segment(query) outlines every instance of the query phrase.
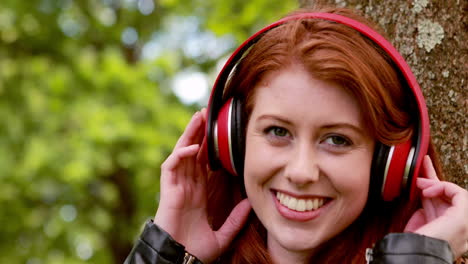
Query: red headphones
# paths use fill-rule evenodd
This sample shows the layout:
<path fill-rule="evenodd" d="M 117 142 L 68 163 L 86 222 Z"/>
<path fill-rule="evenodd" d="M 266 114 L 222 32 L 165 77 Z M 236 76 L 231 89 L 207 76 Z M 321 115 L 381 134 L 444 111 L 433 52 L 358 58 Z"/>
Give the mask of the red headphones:
<path fill-rule="evenodd" d="M 312 19 L 322 19 L 346 25 L 356 30 L 371 40 L 387 53 L 401 73 L 412 93 L 417 104 L 419 122 L 416 127 L 414 139 L 395 146 L 388 146 L 381 143 L 376 144 L 371 169 L 371 183 L 370 192 L 380 195 L 384 201 L 390 201 L 402 195 L 409 196 L 412 200 L 417 193 L 415 181 L 419 173 L 423 158 L 428 149 L 430 133 L 429 119 L 426 104 L 421 90 L 412 72 L 404 59 L 390 43 L 373 29 L 357 21 L 340 15 L 329 13 L 304 13 L 282 19 L 260 30 L 238 47 L 228 60 L 219 74 L 211 92 L 208 108 L 208 114 L 206 132 L 209 164 L 212 169 L 217 169 L 221 166 L 233 175 L 243 174 L 245 147 L 245 141 L 243 133 L 242 110 L 242 101 L 236 98 L 223 99 L 223 95 L 227 81 L 233 69 L 248 49 L 258 41 L 265 32 L 293 20 Z"/>

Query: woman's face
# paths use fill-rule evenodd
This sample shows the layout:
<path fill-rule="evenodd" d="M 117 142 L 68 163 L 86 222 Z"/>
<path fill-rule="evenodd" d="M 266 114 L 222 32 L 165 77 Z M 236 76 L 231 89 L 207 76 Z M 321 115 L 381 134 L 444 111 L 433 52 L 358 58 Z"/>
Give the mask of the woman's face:
<path fill-rule="evenodd" d="M 362 122 L 362 114 L 355 98 L 339 86 L 312 78 L 305 70 L 299 67 L 293 67 L 269 74 L 255 88 L 254 102 L 246 133 L 245 184 L 248 197 L 257 215 L 268 231 L 268 250 L 275 260 L 291 263 L 291 258 L 298 258 L 295 262 L 308 259 L 315 248 L 341 232 L 357 218 L 364 208 L 368 194 L 371 163 L 374 145 L 374 141 L 367 133 Z"/>

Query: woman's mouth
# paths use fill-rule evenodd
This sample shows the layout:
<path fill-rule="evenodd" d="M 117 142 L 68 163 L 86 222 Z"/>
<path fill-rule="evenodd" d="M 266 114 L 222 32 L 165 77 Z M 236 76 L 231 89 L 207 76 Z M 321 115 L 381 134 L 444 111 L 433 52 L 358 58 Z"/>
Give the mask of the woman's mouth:
<path fill-rule="evenodd" d="M 276 191 L 276 197 L 280 203 L 282 205 L 292 210 L 298 211 L 301 212 L 315 210 L 319 208 L 324 204 L 326 199 L 324 198 L 320 198 L 302 199 L 293 197 L 286 194 L 278 191 L 277 193 Z"/>
<path fill-rule="evenodd" d="M 273 194 L 276 206 L 280 214 L 284 217 L 290 220 L 299 221 L 308 221 L 313 219 L 319 216 L 323 208 L 328 206 L 332 200 L 328 198 L 320 197 L 309 197 L 301 198 L 292 196 L 283 192 L 275 191 L 271 194 Z"/>

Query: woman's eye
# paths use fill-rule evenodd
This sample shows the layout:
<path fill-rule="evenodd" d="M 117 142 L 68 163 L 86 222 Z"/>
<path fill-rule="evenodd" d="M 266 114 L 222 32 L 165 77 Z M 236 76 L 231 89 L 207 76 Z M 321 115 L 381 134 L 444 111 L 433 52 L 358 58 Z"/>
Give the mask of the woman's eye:
<path fill-rule="evenodd" d="M 351 141 L 346 138 L 342 136 L 334 135 L 333 136 L 329 136 L 325 141 L 327 143 L 331 145 L 338 146 L 347 146 L 351 145 Z"/>
<path fill-rule="evenodd" d="M 267 133 L 268 133 L 276 137 L 285 137 L 289 135 L 289 133 L 286 129 L 279 127 L 271 127 L 267 129 Z"/>

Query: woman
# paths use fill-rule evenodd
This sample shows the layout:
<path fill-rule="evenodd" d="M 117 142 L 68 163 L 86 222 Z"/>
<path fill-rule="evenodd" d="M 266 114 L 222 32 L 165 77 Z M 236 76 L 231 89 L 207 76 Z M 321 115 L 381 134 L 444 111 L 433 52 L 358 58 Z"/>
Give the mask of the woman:
<path fill-rule="evenodd" d="M 171 154 L 162 166 L 161 183 L 161 201 L 153 223 L 149 222 L 125 263 L 364 263 L 449 263 L 467 250 L 468 227 L 467 218 L 468 193 L 452 183 L 438 181 L 442 174 L 434 147 L 429 139 L 427 114 L 417 86 L 401 67 L 375 33 L 365 37 L 366 32 L 354 29 L 355 21 L 368 24 L 364 19 L 346 9 L 324 9 L 325 16 L 300 16 L 311 11 L 300 11 L 256 34 L 237 50 L 219 76 L 210 100 L 209 113 L 204 110 L 195 114 Z M 404 155 L 410 166 L 403 167 L 397 183 L 387 183 L 393 176 L 394 160 Z M 204 151 L 208 144 L 209 168 Z M 223 116 L 226 111 L 229 122 L 224 126 Z M 338 22 L 328 14 L 339 14 Z M 220 135 L 225 127 L 228 131 L 225 137 Z M 426 178 L 412 178 L 412 173 Z M 220 162 L 223 168 L 215 170 Z M 207 136 L 203 128 L 207 123 Z M 229 144 L 226 152 L 223 143 Z"/>

